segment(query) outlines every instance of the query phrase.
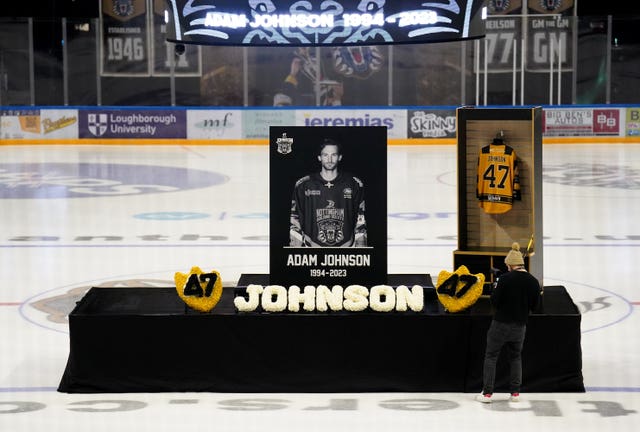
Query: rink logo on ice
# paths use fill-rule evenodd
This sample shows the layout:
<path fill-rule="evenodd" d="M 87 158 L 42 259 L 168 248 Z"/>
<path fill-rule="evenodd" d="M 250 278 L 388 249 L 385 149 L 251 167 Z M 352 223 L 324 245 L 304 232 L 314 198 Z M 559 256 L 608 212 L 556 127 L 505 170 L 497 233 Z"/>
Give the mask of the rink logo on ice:
<path fill-rule="evenodd" d="M 80 114 L 78 134 L 80 138 L 124 138 L 128 139 L 161 138 L 173 138 L 186 139 L 186 112 L 182 110 L 99 110 L 85 112 Z"/>
<path fill-rule="evenodd" d="M 210 217 L 209 213 L 183 212 L 157 212 L 153 213 L 143 213 L 132 216 L 137 219 L 148 220 L 177 221 L 188 220 L 201 219 Z"/>
<path fill-rule="evenodd" d="M 203 188 L 222 184 L 228 182 L 228 177 L 219 173 L 185 168 L 143 165 L 74 163 L 17 163 L 13 164 L 0 164 L 0 199 L 38 199 L 122 196 L 160 193 Z"/>
<path fill-rule="evenodd" d="M 543 169 L 543 179 L 545 182 L 570 186 L 585 187 L 612 188 L 630 190 L 636 190 L 640 189 L 640 170 L 634 169 L 629 167 L 603 164 L 571 163 L 553 165 L 545 165 Z"/>
<path fill-rule="evenodd" d="M 23 318 L 39 326 L 63 333 L 68 333 L 68 316 L 75 306 L 92 287 L 101 288 L 110 288 L 147 287 L 151 288 L 164 287 L 175 288 L 175 282 L 171 280 L 153 279 L 142 276 L 134 279 L 116 279 L 105 281 L 94 281 L 88 284 L 82 284 L 72 287 L 64 287 L 43 293 L 30 299 L 21 306 L 20 313 Z"/>

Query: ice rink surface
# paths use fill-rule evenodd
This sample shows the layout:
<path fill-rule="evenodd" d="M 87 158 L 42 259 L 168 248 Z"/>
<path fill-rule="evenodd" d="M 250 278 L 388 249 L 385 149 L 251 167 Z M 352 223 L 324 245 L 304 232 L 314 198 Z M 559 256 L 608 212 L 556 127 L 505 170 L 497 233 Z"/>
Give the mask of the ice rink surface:
<path fill-rule="evenodd" d="M 525 393 L 520 403 L 507 402 L 506 395 L 496 395 L 491 405 L 478 404 L 469 393 L 272 394 L 169 393 L 151 394 L 65 394 L 56 392 L 69 352 L 67 313 L 91 286 L 173 286 L 174 272 L 186 272 L 194 265 L 219 271 L 226 286 L 234 283 L 242 273 L 268 273 L 269 195 L 269 163 L 267 146 L 19 146 L 0 146 L 0 432 L 65 431 L 352 431 L 549 431 L 634 431 L 640 426 L 640 346 L 638 309 L 640 302 L 635 274 L 640 258 L 640 144 L 546 144 L 543 149 L 544 285 L 564 285 L 582 313 L 583 372 L 587 393 Z M 391 146 L 388 151 L 388 273 L 437 273 L 444 269 L 451 270 L 457 234 L 456 146 Z"/>

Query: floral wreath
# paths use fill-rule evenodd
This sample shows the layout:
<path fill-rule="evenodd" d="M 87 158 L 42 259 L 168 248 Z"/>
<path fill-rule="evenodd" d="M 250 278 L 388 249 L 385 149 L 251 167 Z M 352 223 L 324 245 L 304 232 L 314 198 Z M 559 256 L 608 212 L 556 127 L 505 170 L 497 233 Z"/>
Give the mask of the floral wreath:
<path fill-rule="evenodd" d="M 193 266 L 188 274 L 176 272 L 174 276 L 174 280 L 179 297 L 191 308 L 201 312 L 209 312 L 216 306 L 222 295 L 223 289 L 222 280 L 218 271 L 213 270 L 208 273 L 204 273 L 198 266 Z"/>
<path fill-rule="evenodd" d="M 436 286 L 437 297 L 447 311 L 453 313 L 462 311 L 468 308 L 474 304 L 482 294 L 485 277 L 483 273 L 471 274 L 466 266 L 461 266 L 452 273 L 445 270 L 440 271 Z"/>

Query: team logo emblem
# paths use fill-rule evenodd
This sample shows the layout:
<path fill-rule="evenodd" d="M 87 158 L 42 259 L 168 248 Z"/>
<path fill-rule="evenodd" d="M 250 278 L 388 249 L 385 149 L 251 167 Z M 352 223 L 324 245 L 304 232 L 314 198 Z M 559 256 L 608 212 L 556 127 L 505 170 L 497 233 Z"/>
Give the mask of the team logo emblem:
<path fill-rule="evenodd" d="M 282 137 L 276 139 L 277 149 L 278 153 L 283 154 L 288 154 L 292 152 L 293 138 L 289 138 L 286 133 L 282 133 Z"/>
<path fill-rule="evenodd" d="M 489 3 L 489 10 L 494 13 L 500 13 L 505 11 L 509 8 L 510 4 L 510 0 L 490 0 Z"/>
<path fill-rule="evenodd" d="M 329 245 L 334 245 L 344 240 L 344 234 L 342 228 L 342 222 L 337 220 L 332 220 L 328 219 L 318 224 L 319 230 L 318 235 L 318 239 L 323 243 Z"/>
<path fill-rule="evenodd" d="M 123 17 L 131 16 L 134 12 L 133 0 L 113 0 L 113 12 L 117 15 Z"/>
<path fill-rule="evenodd" d="M 88 116 L 88 129 L 94 136 L 99 137 L 103 135 L 107 131 L 108 125 L 108 121 L 107 114 L 104 113 L 100 114 L 93 114 L 89 113 Z"/>
<path fill-rule="evenodd" d="M 330 246 L 340 243 L 344 240 L 344 235 L 343 228 L 345 215 L 344 214 L 344 209 L 335 208 L 335 201 L 331 200 L 327 200 L 328 204 L 326 208 L 316 210 L 316 216 L 318 231 L 318 240 L 324 244 Z"/>
<path fill-rule="evenodd" d="M 551 12 L 556 10 L 560 8 L 562 3 L 562 0 L 540 0 L 540 6 L 545 10 Z"/>
<path fill-rule="evenodd" d="M 333 53 L 334 68 L 340 74 L 349 77 L 364 79 L 368 78 L 375 73 L 380 70 L 384 60 L 384 57 L 378 47 L 374 46 L 357 46 L 355 47 L 342 47 L 333 49 Z"/>

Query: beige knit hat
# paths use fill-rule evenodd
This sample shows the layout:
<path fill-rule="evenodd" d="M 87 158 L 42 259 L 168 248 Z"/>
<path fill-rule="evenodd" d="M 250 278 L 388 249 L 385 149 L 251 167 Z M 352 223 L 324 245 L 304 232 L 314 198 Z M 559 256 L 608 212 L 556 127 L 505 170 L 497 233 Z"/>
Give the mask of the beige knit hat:
<path fill-rule="evenodd" d="M 524 265 L 524 261 L 522 253 L 520 251 L 520 246 L 517 242 L 513 242 L 511 250 L 508 253 L 505 259 L 505 264 L 512 266 L 520 266 Z"/>

